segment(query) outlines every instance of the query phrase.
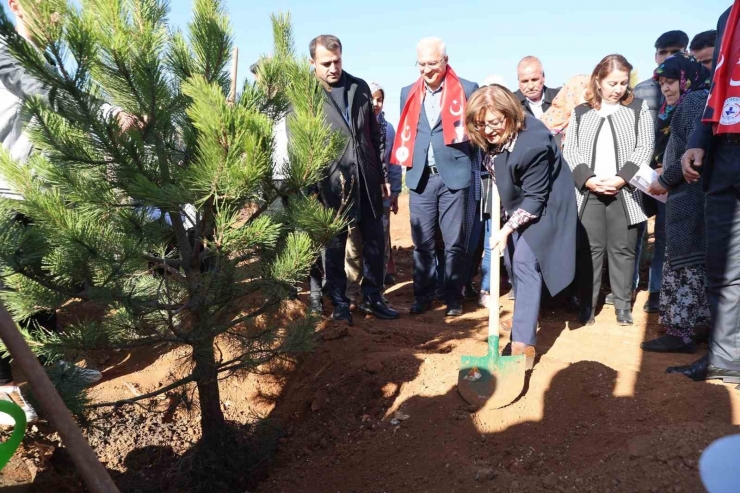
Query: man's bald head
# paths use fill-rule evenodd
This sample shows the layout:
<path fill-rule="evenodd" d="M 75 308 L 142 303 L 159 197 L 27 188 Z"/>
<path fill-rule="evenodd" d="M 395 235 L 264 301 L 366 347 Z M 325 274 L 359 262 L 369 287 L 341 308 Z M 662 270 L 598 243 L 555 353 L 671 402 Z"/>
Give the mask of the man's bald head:
<path fill-rule="evenodd" d="M 417 45 L 417 54 L 422 53 L 422 52 L 427 53 L 431 52 L 433 54 L 441 57 L 447 55 L 446 46 L 445 42 L 441 39 L 436 37 L 427 37 L 420 40 Z"/>
<path fill-rule="evenodd" d="M 520 91 L 530 100 L 534 102 L 538 102 L 542 98 L 545 84 L 545 76 L 543 67 L 541 62 L 537 57 L 531 56 L 527 56 L 520 61 L 517 67 L 517 77 Z"/>

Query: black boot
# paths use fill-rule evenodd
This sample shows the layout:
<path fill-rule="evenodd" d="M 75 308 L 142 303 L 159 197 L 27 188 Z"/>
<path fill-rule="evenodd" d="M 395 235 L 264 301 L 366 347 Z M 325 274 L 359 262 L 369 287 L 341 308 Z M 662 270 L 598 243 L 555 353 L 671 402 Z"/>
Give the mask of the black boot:
<path fill-rule="evenodd" d="M 347 321 L 348 325 L 351 326 L 353 325 L 353 318 L 349 308 L 349 304 L 345 303 L 338 303 L 334 308 L 332 315 L 332 319 L 336 321 Z"/>

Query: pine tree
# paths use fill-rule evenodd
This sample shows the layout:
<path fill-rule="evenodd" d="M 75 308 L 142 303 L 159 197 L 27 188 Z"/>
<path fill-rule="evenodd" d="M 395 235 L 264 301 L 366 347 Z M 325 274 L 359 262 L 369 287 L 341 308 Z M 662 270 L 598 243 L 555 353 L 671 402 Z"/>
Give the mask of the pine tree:
<path fill-rule="evenodd" d="M 193 382 L 197 388 L 204 442 L 217 443 L 225 427 L 217 380 L 239 371 L 254 371 L 270 361 L 311 349 L 317 320 L 309 316 L 288 323 L 264 322 L 263 315 L 279 314 L 324 244 L 346 224 L 342 217 L 301 192 L 321 179 L 326 167 L 342 149 L 342 139 L 325 125 L 322 110 L 322 91 L 306 62 L 296 60 L 289 15 L 273 16 L 274 53 L 260 61 L 260 85 L 247 82 L 236 101 L 228 101 L 230 80 L 228 68 L 232 47 L 232 30 L 220 0 L 195 0 L 193 17 L 185 33 L 169 29 L 167 0 L 54 0 L 24 0 L 24 6 L 37 49 L 17 36 L 4 10 L 0 18 L 0 35 L 18 61 L 49 88 L 48 97 L 25 100 L 23 111 L 36 152 L 22 165 L 1 152 L 0 171 L 24 197 L 24 201 L 0 200 L 0 260 L 5 288 L 2 296 L 17 321 L 41 310 L 52 310 L 72 301 L 91 302 L 104 309 L 102 317 L 66 325 L 61 332 L 29 331 L 26 335 L 34 350 L 52 361 L 72 351 L 139 347 L 165 343 L 192 348 L 190 374 L 152 395 Z M 291 132 L 284 180 L 278 189 L 273 180 L 274 123 L 287 115 Z M 289 196 L 289 208 L 272 214 L 269 206 L 280 196 Z M 12 217 L 19 211 L 33 222 L 25 227 Z M 216 348 L 228 346 L 228 359 Z M 80 404 L 79 393 L 67 402 Z"/>

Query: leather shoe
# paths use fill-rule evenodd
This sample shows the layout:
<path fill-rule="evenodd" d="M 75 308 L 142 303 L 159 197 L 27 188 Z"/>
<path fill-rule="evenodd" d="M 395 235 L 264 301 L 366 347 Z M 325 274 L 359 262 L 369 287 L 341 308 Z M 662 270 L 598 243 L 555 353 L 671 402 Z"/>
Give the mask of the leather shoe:
<path fill-rule="evenodd" d="M 660 310 L 659 306 L 660 296 L 660 292 L 656 293 L 650 293 L 648 299 L 643 307 L 643 311 L 647 313 L 658 313 Z"/>
<path fill-rule="evenodd" d="M 734 370 L 721 368 L 708 364 L 708 355 L 707 354 L 689 366 L 680 366 L 667 368 L 666 373 L 680 373 L 695 381 L 700 381 L 716 379 L 720 379 L 725 383 L 731 383 L 736 384 L 740 383 L 740 370 Z"/>
<path fill-rule="evenodd" d="M 502 356 L 506 356 L 519 355 L 523 354 L 526 358 L 525 365 L 525 370 L 532 370 L 533 368 L 536 357 L 536 351 L 535 346 L 530 346 L 523 343 L 515 342 L 508 342 L 502 351 Z"/>
<path fill-rule="evenodd" d="M 532 370 L 535 362 L 536 355 L 536 351 L 535 346 L 528 345 L 524 343 L 516 342 L 512 342 L 512 355 L 525 355 L 526 358 L 525 367 L 526 370 Z"/>
<path fill-rule="evenodd" d="M 388 320 L 399 318 L 399 312 L 387 306 L 381 296 L 372 300 L 366 298 L 358 305 L 358 309 L 364 313 L 373 315 L 378 318 Z"/>
<path fill-rule="evenodd" d="M 332 315 L 332 319 L 336 321 L 347 321 L 348 325 L 351 326 L 353 325 L 353 318 L 351 313 L 349 309 L 349 303 L 338 303 L 334 308 Z"/>
<path fill-rule="evenodd" d="M 584 305 L 582 304 L 579 311 L 578 322 L 585 326 L 589 326 L 594 325 L 595 321 L 595 314 L 593 308 L 590 306 Z"/>
<path fill-rule="evenodd" d="M 629 326 L 633 325 L 633 320 L 631 310 L 627 309 L 615 309 L 616 313 L 617 323 L 622 326 Z"/>
<path fill-rule="evenodd" d="M 721 379 L 725 383 L 740 384 L 740 370 L 736 370 L 720 368 L 712 365 L 708 365 L 707 370 L 707 380 L 717 379 Z"/>
<path fill-rule="evenodd" d="M 422 314 L 426 312 L 432 308 L 432 302 L 430 301 L 418 300 L 417 298 L 414 302 L 410 310 L 410 314 L 414 315 L 418 315 Z"/>
<path fill-rule="evenodd" d="M 614 305 L 614 296 L 611 292 L 606 295 L 604 303 L 606 305 Z"/>
<path fill-rule="evenodd" d="M 311 296 L 309 298 L 309 313 L 317 315 L 323 315 L 323 302 L 321 297 Z"/>
<path fill-rule="evenodd" d="M 681 337 L 669 335 L 665 335 L 649 341 L 641 343 L 641 347 L 644 351 L 664 353 L 684 353 L 691 354 L 695 353 L 697 349 L 696 344 L 692 341 L 685 343 Z"/>
<path fill-rule="evenodd" d="M 395 285 L 397 281 L 396 280 L 394 276 L 390 274 L 386 274 L 384 280 L 384 284 L 386 287 Z"/>
<path fill-rule="evenodd" d="M 695 381 L 703 381 L 707 379 L 708 365 L 708 356 L 706 355 L 701 358 L 690 365 L 686 366 L 680 366 L 668 367 L 665 372 L 670 374 L 675 373 L 682 374 Z"/>
<path fill-rule="evenodd" d="M 448 317 L 458 317 L 463 315 L 463 310 L 461 305 L 457 304 L 448 304 L 445 314 Z"/>

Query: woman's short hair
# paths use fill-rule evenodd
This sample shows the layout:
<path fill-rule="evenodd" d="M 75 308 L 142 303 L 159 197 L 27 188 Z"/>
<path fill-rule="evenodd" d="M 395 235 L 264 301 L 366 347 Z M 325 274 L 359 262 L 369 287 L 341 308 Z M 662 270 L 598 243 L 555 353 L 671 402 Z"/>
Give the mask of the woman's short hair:
<path fill-rule="evenodd" d="M 600 109 L 602 101 L 599 85 L 601 81 L 614 71 L 622 71 L 628 73 L 628 79 L 631 79 L 633 67 L 624 56 L 617 54 L 613 54 L 605 57 L 601 60 L 592 73 L 589 83 L 586 89 L 584 97 L 586 104 L 597 110 Z M 628 85 L 627 89 L 620 102 L 625 106 L 630 104 L 634 99 L 632 88 Z"/>
<path fill-rule="evenodd" d="M 488 149 L 490 145 L 486 139 L 474 128 L 475 124 L 484 122 L 486 111 L 490 110 L 502 115 L 504 119 L 505 129 L 503 135 L 502 142 L 507 142 L 524 128 L 525 118 L 521 103 L 511 91 L 499 84 L 493 84 L 478 89 L 467 102 L 465 116 L 465 120 L 468 133 L 475 144 L 482 149 Z"/>

